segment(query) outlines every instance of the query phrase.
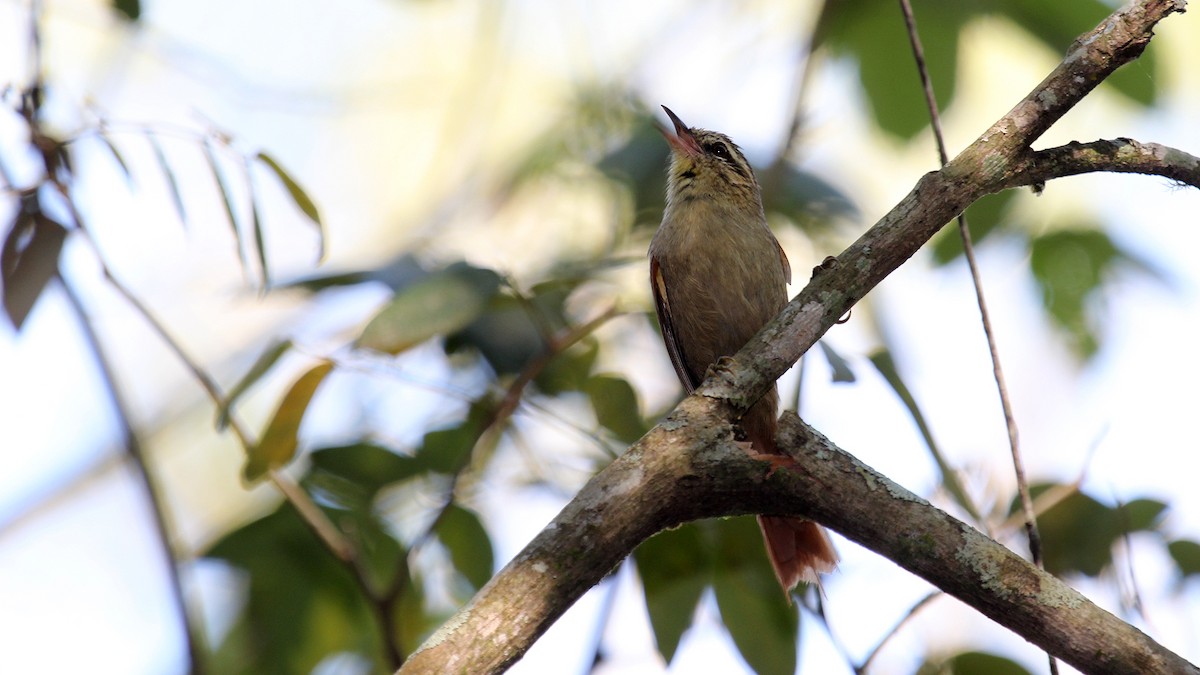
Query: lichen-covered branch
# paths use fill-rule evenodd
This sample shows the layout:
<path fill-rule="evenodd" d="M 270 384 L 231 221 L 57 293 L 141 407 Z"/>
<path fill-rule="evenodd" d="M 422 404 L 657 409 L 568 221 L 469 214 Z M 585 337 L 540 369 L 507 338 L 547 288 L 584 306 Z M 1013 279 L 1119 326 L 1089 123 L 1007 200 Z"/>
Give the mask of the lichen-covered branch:
<path fill-rule="evenodd" d="M 1085 143 L 1074 142 L 1066 145 L 1028 153 L 1017 166 L 1009 181 L 1008 187 L 1043 184 L 1051 179 L 1096 172 L 1135 173 L 1165 177 L 1184 185 L 1200 188 L 1200 158 L 1178 149 L 1154 143 L 1144 143 L 1128 138 L 1119 138 L 1114 140 L 1101 140 Z"/>

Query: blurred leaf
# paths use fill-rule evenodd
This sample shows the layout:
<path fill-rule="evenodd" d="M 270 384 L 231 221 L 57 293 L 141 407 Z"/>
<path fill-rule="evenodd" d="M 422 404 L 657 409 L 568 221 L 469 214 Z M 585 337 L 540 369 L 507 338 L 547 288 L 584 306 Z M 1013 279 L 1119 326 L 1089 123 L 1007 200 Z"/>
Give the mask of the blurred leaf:
<path fill-rule="evenodd" d="M 798 168 L 789 162 L 757 171 L 763 182 L 763 195 L 764 207 L 767 212 L 778 212 L 809 231 L 826 226 L 833 218 L 854 218 L 857 214 L 857 209 L 849 197 L 830 183 L 815 174 Z"/>
<path fill-rule="evenodd" d="M 713 584 L 722 619 L 741 655 L 758 675 L 791 675 L 796 672 L 799 617 L 796 609 L 790 606 L 775 577 L 764 551 L 762 537 L 755 518 L 750 515 L 720 520 L 715 523 L 714 571 Z"/>
<path fill-rule="evenodd" d="M 285 284 L 285 288 L 299 288 L 312 292 L 320 291 L 327 288 L 356 285 L 371 282 L 383 283 L 394 292 L 430 275 L 412 255 L 406 253 L 391 260 L 377 268 L 320 275 L 304 278 Z"/>
<path fill-rule="evenodd" d="M 955 656 L 946 663 L 949 673 L 956 675 L 1032 675 L 1029 671 L 1012 660 L 991 654 L 980 652 L 965 652 Z"/>
<path fill-rule="evenodd" d="M 133 186 L 133 177 L 131 172 L 127 163 L 111 139 L 103 133 L 99 133 L 96 137 L 109 152 L 118 165 L 122 172 L 128 185 Z"/>
<path fill-rule="evenodd" d="M 161 170 L 166 180 L 171 198 L 181 224 L 187 224 L 187 218 L 184 203 L 176 176 L 157 137 L 149 132 L 144 135 L 148 140 Z"/>
<path fill-rule="evenodd" d="M 1166 503 L 1156 500 L 1141 498 L 1129 502 L 1120 506 L 1115 510 L 1119 519 L 1118 526 L 1122 532 L 1132 532 L 1152 530 L 1156 529 L 1161 520 L 1162 515 L 1168 507 Z"/>
<path fill-rule="evenodd" d="M 260 266 L 262 278 L 263 290 L 270 286 L 270 274 L 264 233 L 262 225 L 258 196 L 254 181 L 250 177 L 247 169 L 247 186 L 249 194 L 255 250 Z"/>
<path fill-rule="evenodd" d="M 882 348 L 869 356 L 871 362 L 895 392 L 910 414 L 941 473 L 943 486 L 959 506 L 976 520 L 981 519 L 973 503 L 960 483 L 956 472 L 945 458 L 937 444 L 922 412 L 914 397 L 901 377 L 889 351 Z"/>
<path fill-rule="evenodd" d="M 628 187 L 632 194 L 635 217 L 635 223 L 658 222 L 665 204 L 666 171 L 669 155 L 668 145 L 649 113 L 645 113 L 635 124 L 628 140 L 621 146 L 604 157 L 597 166 L 608 177 Z"/>
<path fill-rule="evenodd" d="M 406 559 L 400 559 L 402 567 L 398 570 L 400 594 L 394 606 L 393 615 L 393 622 L 396 627 L 398 644 L 405 654 L 411 654 L 439 627 L 451 617 L 431 613 L 426 606 L 424 585 L 420 577 L 407 563 Z"/>
<path fill-rule="evenodd" d="M 473 347 L 485 359 L 498 376 L 514 375 L 522 371 L 535 357 L 544 352 L 546 345 L 541 332 L 529 314 L 529 308 L 513 295 L 495 294 L 483 312 L 462 329 L 449 336 L 445 343 L 446 352 L 452 354 Z"/>
<path fill-rule="evenodd" d="M 333 364 L 327 361 L 316 365 L 297 379 L 286 393 L 257 445 L 248 451 L 247 461 L 243 470 L 243 480 L 248 484 L 257 481 L 271 469 L 281 467 L 291 461 L 298 445 L 298 432 L 305 413 L 317 388 L 333 368 Z"/>
<path fill-rule="evenodd" d="M 620 440 L 627 443 L 633 443 L 649 430 L 640 414 L 637 395 L 631 385 L 623 378 L 612 376 L 599 375 L 588 378 L 584 389 L 588 395 L 599 424 L 608 429 Z"/>
<path fill-rule="evenodd" d="M 318 258 L 323 260 L 325 256 L 326 234 L 317 207 L 300 185 L 282 167 L 275 159 L 263 152 L 259 152 L 256 157 L 273 171 L 284 186 L 298 208 L 317 226 L 319 238 L 319 249 Z"/>
<path fill-rule="evenodd" d="M 446 547 L 455 568 L 472 586 L 472 593 L 483 587 L 493 574 L 494 556 L 490 538 L 476 514 L 456 504 L 450 506 L 442 516 L 436 525 L 435 532 L 440 542 Z"/>
<path fill-rule="evenodd" d="M 476 401 L 471 406 L 465 419 L 452 427 L 426 432 L 421 447 L 416 451 L 415 456 L 422 466 L 431 471 L 450 474 L 460 471 L 469 459 L 472 450 L 490 422 L 492 411 L 491 404 L 483 401 Z"/>
<path fill-rule="evenodd" d="M 1057 230 L 1034 238 L 1030 241 L 1032 273 L 1043 294 L 1044 305 L 1055 322 L 1068 333 L 1071 345 L 1079 356 L 1089 359 L 1099 347 L 1098 337 L 1094 330 L 1094 322 L 1088 312 L 1087 301 L 1097 291 L 1119 261 L 1133 261 L 1104 232 L 1093 229 Z"/>
<path fill-rule="evenodd" d="M 1179 569 L 1182 577 L 1186 578 L 1192 575 L 1200 575 L 1200 543 L 1189 540 L 1176 540 L 1169 543 L 1167 547 L 1169 553 Z"/>
<path fill-rule="evenodd" d="M 827 0 L 814 35 L 814 47 L 829 47 L 835 54 L 850 56 L 858 62 L 860 79 L 872 114 L 880 128 L 903 138 L 910 138 L 929 124 L 929 117 L 903 18 L 896 3 L 885 0 Z M 923 6 L 918 4 L 914 9 L 927 65 L 940 110 L 945 110 L 955 95 L 958 39 L 963 24 L 980 9 L 980 2 L 960 1 Z"/>
<path fill-rule="evenodd" d="M 51 279 L 58 273 L 59 258 L 67 233 L 67 229 L 44 214 L 34 194 L 22 195 L 20 208 L 0 250 L 0 280 L 3 284 L 3 297 L 5 312 L 16 330 L 20 331 L 27 316 Z"/>
<path fill-rule="evenodd" d="M 660 532 L 639 545 L 633 556 L 643 585 L 646 604 L 659 652 L 667 664 L 671 662 L 684 632 L 691 626 L 695 610 L 712 574 L 709 550 L 702 538 L 700 529 L 691 522 L 677 528 Z"/>
<path fill-rule="evenodd" d="M 1040 515 L 1037 522 L 1043 544 L 1043 559 L 1047 572 L 1059 576 L 1078 571 L 1093 578 L 1112 562 L 1112 546 L 1118 535 L 1117 516 L 1113 509 L 1080 491 L 1074 491 Z M 1050 484 L 1040 484 L 1029 487 L 1034 498 L 1054 486 Z M 1019 509 L 1019 502 L 1014 498 L 1012 509 Z"/>
<path fill-rule="evenodd" d="M 217 411 L 216 428 L 223 431 L 228 426 L 230 410 L 234 404 L 244 393 L 261 379 L 270 369 L 292 346 L 291 340 L 286 339 L 273 342 L 266 348 L 249 370 L 234 386 L 225 397 Z"/>
<path fill-rule="evenodd" d="M 223 560 L 245 572 L 249 580 L 245 607 L 233 634 L 219 647 L 218 660 L 238 664 L 234 672 L 274 675 L 311 672 L 328 654 L 345 651 L 363 654 L 372 660 L 382 653 L 370 609 L 346 568 L 330 554 L 289 506 L 283 504 L 277 510 L 224 536 L 206 553 L 206 557 Z M 383 671 L 383 663 L 375 662 L 374 670 Z"/>
<path fill-rule="evenodd" d="M 319 449 L 309 454 L 314 472 L 322 472 L 337 476 L 358 485 L 372 497 L 383 487 L 407 480 L 424 472 L 425 467 L 413 457 L 398 454 L 382 446 L 367 441 L 349 445 Z"/>
<path fill-rule="evenodd" d="M 113 5 L 114 9 L 130 21 L 135 22 L 139 19 L 141 11 L 140 0 L 113 0 Z"/>
<path fill-rule="evenodd" d="M 231 193 L 215 152 L 210 139 L 206 138 L 202 144 L 206 159 L 222 200 L 228 222 L 234 238 L 237 255 L 243 269 L 250 275 L 249 263 L 246 258 L 243 239 L 233 203 Z"/>
<path fill-rule="evenodd" d="M 855 376 L 847 361 L 823 340 L 817 343 L 830 366 L 832 370 L 832 381 L 836 383 L 852 383 L 856 381 Z"/>
<path fill-rule="evenodd" d="M 555 356 L 535 377 L 534 382 L 540 392 L 551 396 L 570 391 L 584 391 L 599 353 L 599 344 L 593 339 L 585 339 Z"/>
<path fill-rule="evenodd" d="M 500 277 L 492 270 L 474 267 L 462 262 L 454 264 L 400 290 L 384 308 L 368 323 L 358 341 L 358 347 L 394 354 L 404 351 L 435 336 L 448 334 L 463 328 L 482 313 L 500 287 Z"/>
<path fill-rule="evenodd" d="M 1005 191 L 984 196 L 969 207 L 966 214 L 973 244 L 977 246 L 1002 225 L 1002 218 L 1017 192 L 1012 190 Z M 932 251 L 935 264 L 943 265 L 956 259 L 963 254 L 962 238 L 956 220 L 940 230 L 933 240 Z"/>

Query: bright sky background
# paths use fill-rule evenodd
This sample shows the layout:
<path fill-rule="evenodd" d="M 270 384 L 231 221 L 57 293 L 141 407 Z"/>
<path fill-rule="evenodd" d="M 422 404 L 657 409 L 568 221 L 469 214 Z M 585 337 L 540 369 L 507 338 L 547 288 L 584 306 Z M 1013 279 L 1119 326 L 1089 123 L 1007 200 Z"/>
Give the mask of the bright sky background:
<path fill-rule="evenodd" d="M 264 150 L 281 160 L 316 199 L 329 226 L 329 269 L 375 265 L 411 247 L 527 275 L 565 250 L 589 250 L 606 220 L 603 194 L 560 194 L 537 211 L 518 206 L 484 220 L 477 196 L 494 187 L 496 169 L 561 117 L 576 85 L 630 79 L 647 103 L 667 103 L 691 124 L 725 131 L 760 160 L 774 151 L 790 109 L 798 36 L 812 19 L 808 3 L 559 2 L 401 2 L 149 2 L 136 32 L 108 15 L 105 2 L 48 1 L 46 64 L 55 121 L 68 131 L 86 124 L 82 102 L 93 99 L 117 130 L 221 127 L 244 152 Z M 1084 488 L 1105 499 L 1157 498 L 1172 504 L 1164 529 L 1174 537 L 1200 540 L 1200 491 L 1194 489 L 1199 442 L 1193 428 L 1200 368 L 1195 342 L 1200 322 L 1200 196 L 1150 177 L 1106 176 L 1054 181 L 1042 197 L 1020 196 L 1020 216 L 1031 230 L 1044 232 L 1096 213 L 1114 237 L 1162 271 L 1166 284 L 1125 274 L 1104 299 L 1104 348 L 1094 363 L 1077 369 L 1042 315 L 1022 248 L 994 241 L 981 249 L 984 276 L 1032 479 L 1066 481 L 1085 474 Z M 59 293 L 51 292 L 35 309 L 22 335 L 0 329 L 0 672 L 68 672 L 86 658 L 91 673 L 180 673 L 183 645 L 143 495 L 120 459 L 118 429 L 89 353 Z M 132 192 L 98 145 L 81 152 L 82 200 L 109 263 L 199 359 L 229 384 L 272 336 L 291 335 L 316 355 L 385 299 L 377 290 L 343 295 L 310 306 L 285 293 L 261 298 L 245 284 L 202 157 L 186 134 L 163 142 L 184 187 L 191 224 L 180 228 L 148 145 L 134 133 L 117 141 L 136 173 Z M 212 411 L 201 392 L 134 313 L 100 281 L 90 251 L 74 242 L 64 259 L 111 350 L 185 548 L 197 549 L 275 500 L 270 490 L 241 488 L 239 449 L 211 428 Z M 902 368 L 944 448 L 980 495 L 1010 495 L 1011 467 L 971 288 L 960 265 L 934 272 L 918 257 L 869 296 L 898 347 Z M 859 233 L 899 199 L 936 158 L 928 138 L 904 145 L 873 132 L 863 116 L 854 68 L 836 62 L 819 70 L 806 97 L 810 114 L 800 160 L 853 196 L 863 214 L 849 231 Z M 860 384 L 832 386 L 818 358 L 805 385 L 805 417 L 834 441 L 909 489 L 928 496 L 938 478 L 906 415 L 862 358 L 875 341 L 865 310 L 827 339 L 855 364 Z M 1039 145 L 1124 135 L 1200 152 L 1200 69 L 1200 16 L 1168 18 L 1152 45 L 1163 68 L 1164 105 L 1147 115 L 1102 91 L 1061 122 Z M 945 117 L 952 154 L 1044 77 L 1057 58 L 1005 23 L 980 19 L 965 40 L 958 103 Z M 833 630 L 855 658 L 861 658 L 929 587 L 886 560 L 837 538 L 844 563 L 825 585 Z M 900 633 L 879 662 L 878 673 L 911 673 L 931 643 L 950 649 L 981 642 L 1034 668 L 1044 668 L 1038 651 L 945 597 Z M 1141 628 L 1194 662 L 1200 661 L 1196 583 L 1176 589 L 1161 543 L 1135 537 L 1133 563 L 1149 619 Z M 563 499 L 512 487 L 520 468 L 489 483 L 479 498 L 504 563 L 560 509 Z M 583 598 L 511 672 L 583 672 L 607 585 Z M 605 641 L 612 673 L 662 673 L 631 569 L 624 569 Z M 271 258 L 281 279 L 313 272 L 315 236 L 280 191 L 261 174 Z M 347 405 L 325 409 L 305 429 L 318 439 L 362 413 L 400 439 L 413 436 L 445 402 L 415 384 L 405 400 L 407 417 Z M 604 366 L 628 375 L 652 410 L 676 395 L 673 376 L 655 334 L 631 333 L 628 359 Z M 708 602 L 670 672 L 736 672 L 743 667 Z M 203 563 L 186 572 L 214 635 L 227 626 L 239 595 L 232 575 Z M 24 83 L 27 31 L 26 2 L 0 2 L 0 82 Z M 804 619 L 804 672 L 847 673 L 845 664 L 816 622 Z M 823 255 L 791 233 L 781 233 L 799 282 Z M 245 404 L 244 418 L 260 421 L 301 359 Z M 418 228 L 443 196 L 462 192 L 467 209 L 445 215 L 436 231 Z M 622 303 L 649 303 L 636 265 L 613 286 Z M 418 351 L 403 364 L 414 383 L 448 378 Z M 1118 608 L 1112 580 L 1078 584 L 1097 603 Z M 0 123 L 0 147 L 17 147 L 19 127 L 7 116 Z M 578 441 L 547 428 L 546 443 Z M 348 393 L 366 377 L 337 384 Z"/>

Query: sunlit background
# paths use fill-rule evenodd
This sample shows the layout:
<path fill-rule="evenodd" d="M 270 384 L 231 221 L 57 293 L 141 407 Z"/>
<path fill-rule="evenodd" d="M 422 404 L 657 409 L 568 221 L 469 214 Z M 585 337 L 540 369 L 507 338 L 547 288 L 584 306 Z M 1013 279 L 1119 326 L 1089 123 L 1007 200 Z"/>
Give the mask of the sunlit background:
<path fill-rule="evenodd" d="M 387 268 L 399 275 L 460 260 L 496 270 L 526 289 L 570 266 L 605 260 L 610 264 L 567 301 L 571 318 L 581 323 L 614 306 L 619 315 L 600 328 L 600 369 L 630 380 L 645 416 L 668 408 L 680 391 L 651 322 L 643 256 L 656 213 L 646 213 L 596 165 L 629 139 L 640 116 L 665 102 L 688 123 L 729 133 L 762 168 L 783 148 L 800 96 L 802 129 L 788 158 L 852 200 L 815 234 L 793 222 L 773 222 L 793 264 L 795 293 L 821 258 L 838 252 L 891 207 L 937 159 L 928 131 L 907 140 L 879 128 L 868 107 L 854 58 L 820 50 L 803 78 L 820 3 L 353 0 L 346 2 L 146 2 L 136 23 L 123 18 L 106 1 L 45 1 L 41 24 L 48 127 L 75 140 L 80 209 L 110 269 L 145 303 L 191 356 L 228 389 L 273 339 L 291 338 L 296 346 L 238 406 L 238 415 L 260 431 L 289 383 L 316 358 L 338 354 L 390 295 L 386 283 L 352 286 L 311 295 L 289 287 L 260 293 L 255 264 L 243 266 L 201 139 L 215 133 L 230 142 L 214 146 L 241 220 L 250 218 L 242 159 L 264 151 L 291 174 L 320 210 L 328 254 L 319 262 L 319 231 L 263 162 L 249 162 L 272 277 L 278 284 L 345 271 Z M 1007 204 L 1005 232 L 983 240 L 978 253 L 1031 482 L 1072 483 L 1110 506 L 1146 497 L 1169 504 L 1156 528 L 1119 541 L 1112 565 L 1099 577 L 1068 577 L 1086 595 L 1193 662 L 1200 660 L 1199 596 L 1163 543 L 1200 539 L 1200 490 L 1195 489 L 1200 317 L 1200 195 L 1154 177 L 1088 176 L 1051 182 L 1041 197 L 1022 190 Z M 125 458 L 121 428 L 93 356 L 61 289 L 52 283 L 19 334 L 5 322 L 0 339 L 0 672 L 177 673 L 187 668 L 185 642 L 145 493 Z M 825 342 L 849 361 L 858 381 L 834 384 L 825 358 L 806 361 L 800 413 L 832 440 L 902 485 L 952 510 L 936 466 L 905 408 L 866 357 L 880 345 L 890 348 L 941 449 L 995 525 L 994 537 L 1025 554 L 1020 527 L 1001 525 L 1016 483 L 973 291 L 961 257 L 941 267 L 924 251 L 881 285 Z M 215 431 L 213 404 L 166 344 L 103 278 L 92 247 L 69 237 L 61 261 L 107 351 L 165 502 L 176 545 L 189 559 L 280 502 L 271 485 L 242 486 L 243 451 L 231 434 Z M 736 673 L 747 669 L 707 598 L 669 668 L 658 655 L 634 568 L 626 566 L 573 607 L 511 672 L 584 674 L 601 644 L 601 673 Z M 303 426 L 301 448 L 344 443 L 366 434 L 404 448 L 461 411 L 482 376 L 455 368 L 435 341 L 391 359 L 354 360 L 325 384 Z M 566 398 L 524 408 L 514 417 L 525 443 L 508 442 L 471 496 L 503 565 L 556 513 L 595 468 L 594 420 L 585 400 Z M 1128 66 L 1158 90 L 1154 105 L 1139 105 L 1112 88 L 1100 89 L 1051 130 L 1038 146 L 1125 136 L 1200 152 L 1200 18 L 1190 14 L 1166 20 L 1152 43 L 1155 69 Z M 801 671 L 847 674 L 932 587 L 871 552 L 835 536 L 844 563 L 824 584 L 828 627 L 802 614 Z M 944 121 L 952 156 L 1042 79 L 1061 56 L 1008 19 L 980 13 L 960 35 L 954 99 Z M 1128 256 L 1085 301 L 1099 349 L 1085 359 L 1051 317 L 1031 269 L 1027 238 L 1079 227 L 1100 227 Z M 985 649 L 1044 673 L 1045 655 L 954 600 L 942 596 L 900 629 L 874 663 L 874 673 L 911 673 L 936 656 Z M 244 579 L 220 562 L 183 563 L 183 582 L 211 643 L 222 640 L 244 603 Z M 10 101 L 32 75 L 29 2 L 0 1 L 0 80 Z M 34 178 L 19 116 L 0 115 L 0 157 L 16 186 Z M 431 503 L 404 503 L 406 492 L 387 505 L 399 528 Z M 364 672 L 361 662 L 331 657 L 319 672 Z M 130 168 L 129 178 L 98 137 L 101 127 Z M 796 401 L 795 368 L 781 382 L 785 401 Z M 1 214 L 7 227 L 17 207 L 8 188 Z M 911 64 L 893 86 L 918 88 Z M 902 25 L 898 8 L 886 3 L 887 21 Z M 173 201 L 170 179 L 178 183 L 184 218 Z M 514 164 L 541 161 L 549 167 L 515 171 Z M 918 18 L 939 10 L 917 0 Z M 1081 34 L 1103 17 L 1069 28 Z"/>

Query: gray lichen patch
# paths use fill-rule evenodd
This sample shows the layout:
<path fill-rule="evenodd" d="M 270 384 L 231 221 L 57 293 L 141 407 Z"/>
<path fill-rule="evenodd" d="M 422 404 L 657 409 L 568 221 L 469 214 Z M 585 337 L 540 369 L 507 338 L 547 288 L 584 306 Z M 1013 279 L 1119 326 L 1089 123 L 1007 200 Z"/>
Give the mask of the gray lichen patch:
<path fill-rule="evenodd" d="M 1004 550 L 1000 547 L 987 545 L 987 539 L 963 523 L 964 542 L 955 553 L 956 560 L 965 565 L 975 574 L 981 587 L 1002 599 L 1009 599 L 1013 590 L 1005 582 L 1003 574 L 1004 562 Z"/>

